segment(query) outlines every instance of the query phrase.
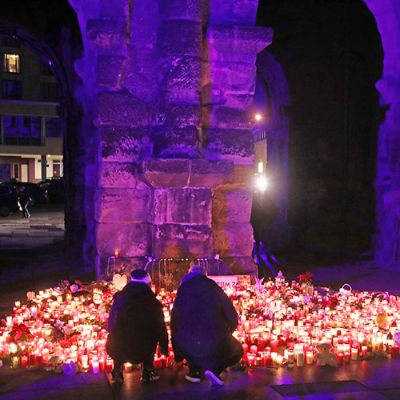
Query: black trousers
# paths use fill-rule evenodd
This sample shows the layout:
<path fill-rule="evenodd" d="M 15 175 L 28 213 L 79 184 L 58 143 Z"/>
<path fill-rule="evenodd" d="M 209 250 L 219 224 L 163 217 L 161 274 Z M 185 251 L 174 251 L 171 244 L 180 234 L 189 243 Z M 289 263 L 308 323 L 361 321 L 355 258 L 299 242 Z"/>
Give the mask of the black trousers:
<path fill-rule="evenodd" d="M 214 355 L 207 357 L 197 357 L 189 356 L 185 357 L 188 362 L 190 370 L 195 371 L 199 371 L 210 370 L 217 375 L 218 375 L 226 368 L 234 365 L 238 363 L 241 359 L 243 355 L 243 349 L 241 343 L 232 336 L 226 342 Z"/>

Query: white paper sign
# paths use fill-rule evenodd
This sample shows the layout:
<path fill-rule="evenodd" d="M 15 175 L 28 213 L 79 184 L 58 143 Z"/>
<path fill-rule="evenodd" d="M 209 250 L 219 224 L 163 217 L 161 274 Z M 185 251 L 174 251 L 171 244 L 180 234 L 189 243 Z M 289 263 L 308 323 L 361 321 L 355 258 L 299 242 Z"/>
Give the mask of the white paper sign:
<path fill-rule="evenodd" d="M 235 290 L 240 283 L 250 284 L 250 276 L 248 275 L 219 275 L 211 276 L 209 275 L 208 277 L 216 282 L 221 288 L 225 290 L 228 289 Z"/>

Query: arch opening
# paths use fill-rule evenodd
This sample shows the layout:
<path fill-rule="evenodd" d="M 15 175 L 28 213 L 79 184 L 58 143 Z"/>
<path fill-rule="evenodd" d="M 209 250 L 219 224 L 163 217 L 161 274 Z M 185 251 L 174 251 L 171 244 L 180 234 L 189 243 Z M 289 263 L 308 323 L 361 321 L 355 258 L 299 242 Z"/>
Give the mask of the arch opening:
<path fill-rule="evenodd" d="M 313 2 L 307 5 L 284 1 L 266 0 L 259 3 L 257 24 L 263 26 L 271 26 L 274 30 L 274 40 L 269 50 L 281 64 L 287 78 L 291 97 L 291 105 L 288 111 L 290 124 L 288 168 L 289 172 L 289 221 L 292 235 L 291 246 L 309 251 L 342 254 L 358 254 L 371 251 L 375 224 L 375 196 L 374 189 L 377 141 L 381 110 L 375 84 L 381 75 L 383 55 L 381 39 L 372 14 L 362 1 L 325 2 Z"/>

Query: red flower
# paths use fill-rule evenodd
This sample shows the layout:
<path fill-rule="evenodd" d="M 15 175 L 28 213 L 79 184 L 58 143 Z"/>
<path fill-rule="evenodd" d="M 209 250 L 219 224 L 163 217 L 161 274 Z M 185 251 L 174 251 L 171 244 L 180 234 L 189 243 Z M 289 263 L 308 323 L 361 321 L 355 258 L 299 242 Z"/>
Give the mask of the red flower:
<path fill-rule="evenodd" d="M 300 274 L 298 277 L 298 278 L 301 283 L 307 283 L 312 281 L 312 274 L 311 272 L 307 272 L 303 274 Z"/>

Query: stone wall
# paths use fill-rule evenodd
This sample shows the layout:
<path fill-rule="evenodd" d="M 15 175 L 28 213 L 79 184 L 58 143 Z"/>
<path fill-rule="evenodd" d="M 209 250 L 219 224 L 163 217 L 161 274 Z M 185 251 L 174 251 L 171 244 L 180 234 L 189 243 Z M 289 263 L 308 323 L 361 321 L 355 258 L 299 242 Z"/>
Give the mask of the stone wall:
<path fill-rule="evenodd" d="M 92 188 L 88 201 L 94 201 L 93 236 L 87 235 L 87 247 L 96 249 L 96 273 L 101 277 L 108 257 L 118 248 L 122 257 L 137 265 L 142 263 L 145 256 L 152 255 L 158 258 L 209 257 L 219 254 L 234 272 L 253 272 L 255 267 L 251 260 L 252 230 L 249 222 L 251 205 L 251 178 L 253 170 L 253 143 L 249 124 L 250 111 L 255 85 L 255 55 L 271 42 L 272 32 L 265 28 L 254 28 L 257 0 L 227 1 L 184 0 L 137 1 L 72 0 L 72 4 L 78 14 L 83 36 L 85 55 L 77 64 L 77 70 L 83 81 L 85 122 L 96 139 L 92 141 L 93 167 L 87 166 L 86 173 L 87 182 Z"/>

